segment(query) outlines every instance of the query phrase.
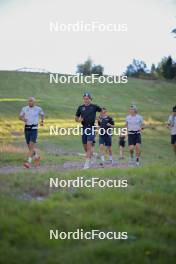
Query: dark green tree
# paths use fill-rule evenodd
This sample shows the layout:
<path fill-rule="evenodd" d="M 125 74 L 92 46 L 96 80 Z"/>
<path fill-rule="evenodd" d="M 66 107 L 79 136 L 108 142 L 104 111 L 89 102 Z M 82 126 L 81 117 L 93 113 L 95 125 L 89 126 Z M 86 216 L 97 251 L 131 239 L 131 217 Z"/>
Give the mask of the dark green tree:
<path fill-rule="evenodd" d="M 93 74 L 103 75 L 104 68 L 100 65 L 94 65 L 93 66 L 92 61 L 89 57 L 83 64 L 78 64 L 77 67 L 77 73 L 82 74 L 85 76 L 88 76 L 86 75 L 91 76 L 89 75 Z"/>
<path fill-rule="evenodd" d="M 152 64 L 151 68 L 151 72 L 153 75 L 156 71 L 156 69 L 155 64 Z"/>
<path fill-rule="evenodd" d="M 96 65 L 92 66 L 92 68 L 91 72 L 92 74 L 96 74 L 100 76 L 103 75 L 104 68 L 100 65 Z"/>
<path fill-rule="evenodd" d="M 147 66 L 144 61 L 135 59 L 134 58 L 132 64 L 128 65 L 126 70 L 125 75 L 129 76 L 130 77 L 141 77 L 139 76 L 147 74 Z"/>
<path fill-rule="evenodd" d="M 176 38 L 176 28 L 172 30 L 171 33 L 173 33 L 175 38 Z"/>
<path fill-rule="evenodd" d="M 83 74 L 84 76 L 89 75 L 91 75 L 92 64 L 92 60 L 89 58 L 82 64 L 77 65 L 77 73 Z"/>
<path fill-rule="evenodd" d="M 164 77 L 166 79 L 173 79 L 175 75 L 175 67 L 172 59 L 170 55 L 164 62 L 162 65 L 163 78 Z"/>

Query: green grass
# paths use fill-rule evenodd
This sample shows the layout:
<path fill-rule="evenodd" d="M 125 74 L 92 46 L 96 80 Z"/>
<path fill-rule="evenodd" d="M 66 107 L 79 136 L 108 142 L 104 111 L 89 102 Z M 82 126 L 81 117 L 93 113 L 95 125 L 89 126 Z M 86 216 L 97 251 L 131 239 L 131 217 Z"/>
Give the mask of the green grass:
<path fill-rule="evenodd" d="M 31 175 L 28 171 L 24 174 L 18 174 L 1 176 L 1 202 L 0 206 L 1 210 L 1 235 L 0 246 L 1 250 L 0 259 L 0 263 L 104 263 L 174 263 L 175 253 L 175 246 L 176 232 L 175 228 L 176 220 L 176 214 L 173 205 L 175 203 L 176 187 L 175 167 L 156 165 L 147 168 L 135 169 L 112 169 L 101 171 L 92 170 L 84 172 L 78 171 L 63 173 L 53 173 L 35 174 Z M 72 179 L 82 176 L 85 178 L 95 177 L 117 179 L 127 179 L 129 186 L 125 189 L 76 189 L 73 193 L 69 189 L 49 190 L 49 177 L 58 177 L 61 179 Z M 106 240 L 84 241 L 77 241 L 49 240 L 49 229 L 64 231 L 74 231 L 78 228 L 82 228 L 86 231 L 97 229 L 104 231 L 112 230 L 115 231 L 124 231 L 128 232 L 129 239 L 126 241 L 110 241 Z M 30 195 L 31 199 L 25 199 L 24 193 Z M 43 201 L 36 200 L 37 196 L 45 198 Z"/>
<path fill-rule="evenodd" d="M 1 118 L 6 117 L 13 118 L 17 117 L 17 114 L 24 105 L 24 100 L 32 95 L 36 97 L 46 113 L 47 118 L 68 119 L 73 118 L 77 107 L 82 101 L 82 95 L 85 91 L 89 91 L 93 94 L 94 102 L 108 108 L 110 112 L 116 116 L 125 117 L 128 107 L 131 102 L 135 102 L 146 119 L 151 118 L 163 122 L 167 116 L 172 106 L 175 102 L 175 83 L 170 83 L 163 81 L 151 81 L 130 79 L 127 84 L 98 84 L 98 83 L 90 85 L 86 84 L 81 85 L 77 84 L 49 84 L 49 75 L 45 74 L 13 72 L 6 72 L 0 71 L 0 85 L 1 89 L 0 100 L 0 104 L 3 110 L 0 114 Z"/>
<path fill-rule="evenodd" d="M 83 153 L 80 137 L 49 136 L 49 125 L 55 125 L 67 127 L 75 126 L 74 117 L 77 106 L 82 103 L 82 95 L 85 91 L 89 91 L 93 94 L 94 102 L 109 109 L 110 114 L 115 118 L 117 127 L 123 126 L 127 110 L 131 102 L 135 102 L 144 118 L 147 125 L 142 137 L 141 159 L 142 163 L 142 168 L 105 169 L 84 171 L 75 170 L 62 172 L 29 173 L 30 171 L 21 172 L 17 174 L 0 174 L 0 263 L 6 264 L 31 263 L 37 264 L 72 263 L 95 264 L 113 263 L 126 264 L 137 263 L 156 264 L 175 263 L 176 219 L 175 207 L 176 183 L 176 161 L 170 146 L 170 140 L 169 131 L 164 127 L 171 108 L 175 103 L 176 88 L 174 82 L 140 80 L 132 79 L 125 85 L 73 85 L 49 84 L 49 76 L 45 74 L 0 71 L 0 167 L 9 166 L 21 166 L 26 152 L 23 134 L 23 124 L 17 119 L 21 108 L 26 104 L 25 100 L 30 96 L 35 96 L 47 115 L 44 129 L 40 127 L 38 145 L 42 158 L 42 165 L 49 164 L 62 164 L 67 161 L 84 161 L 83 157 L 78 157 L 75 153 Z M 128 179 L 129 186 L 125 189 L 77 189 L 73 190 L 67 189 L 49 190 L 49 177 L 57 177 L 64 179 L 74 179 L 78 176 L 88 178 L 92 177 L 122 179 Z M 78 228 L 86 230 L 96 229 L 105 230 L 127 231 L 129 236 L 128 241 L 103 241 L 99 240 L 91 241 L 60 241 L 49 240 L 49 229 L 56 229 L 67 231 L 73 231 Z M 118 136 L 113 136 L 113 149 L 115 160 L 118 156 Z M 67 154 L 57 155 L 54 151 L 59 149 Z M 128 158 L 128 151 L 126 147 L 126 162 Z"/>

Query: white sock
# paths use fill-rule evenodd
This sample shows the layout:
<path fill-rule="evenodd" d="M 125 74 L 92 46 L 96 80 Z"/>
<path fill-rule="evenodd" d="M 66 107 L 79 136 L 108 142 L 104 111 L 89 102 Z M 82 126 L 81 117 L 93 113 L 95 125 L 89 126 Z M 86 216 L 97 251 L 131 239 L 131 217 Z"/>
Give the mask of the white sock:
<path fill-rule="evenodd" d="M 101 156 L 101 161 L 104 162 L 105 160 L 104 155 Z"/>
<path fill-rule="evenodd" d="M 109 159 L 111 162 L 113 159 L 113 158 L 110 154 Z"/>
<path fill-rule="evenodd" d="M 35 159 L 39 156 L 38 155 L 36 151 L 34 151 L 32 158 Z"/>
<path fill-rule="evenodd" d="M 33 157 L 34 159 L 38 158 L 38 154 L 36 152 L 35 155 Z"/>
<path fill-rule="evenodd" d="M 29 157 L 28 160 L 29 163 L 33 162 L 32 161 L 32 157 Z"/>

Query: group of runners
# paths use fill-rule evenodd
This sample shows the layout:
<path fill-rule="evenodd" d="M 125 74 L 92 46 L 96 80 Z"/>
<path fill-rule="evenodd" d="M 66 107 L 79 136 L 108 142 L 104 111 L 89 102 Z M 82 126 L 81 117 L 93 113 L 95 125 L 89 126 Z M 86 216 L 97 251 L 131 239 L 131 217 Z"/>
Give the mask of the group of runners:
<path fill-rule="evenodd" d="M 112 144 L 113 128 L 115 128 L 115 123 L 112 117 L 108 114 L 108 110 L 104 107 L 101 107 L 97 105 L 92 103 L 92 95 L 89 93 L 84 93 L 83 96 L 83 104 L 78 107 L 75 117 L 75 121 L 82 124 L 82 142 L 86 157 L 85 163 L 83 169 L 89 169 L 93 163 L 94 157 L 94 149 L 96 134 L 98 134 L 99 145 L 100 161 L 100 166 L 104 167 L 106 152 L 109 157 L 109 161 L 113 166 Z M 30 168 L 33 161 L 35 166 L 39 166 L 40 158 L 35 147 L 37 141 L 39 116 L 41 120 L 40 125 L 43 126 L 44 124 L 44 112 L 40 107 L 35 105 L 35 98 L 31 96 L 28 100 L 28 106 L 23 107 L 20 113 L 19 119 L 23 121 L 25 125 L 24 130 L 25 137 L 28 148 L 28 157 L 24 164 L 25 168 Z M 127 133 L 130 158 L 129 162 L 135 163 L 136 167 L 140 165 L 140 153 L 141 137 L 141 133 L 144 128 L 144 121 L 142 116 L 138 114 L 138 110 L 136 105 L 132 104 L 129 108 L 129 113 L 126 118 L 125 125 Z M 169 117 L 167 126 L 171 131 L 171 143 L 176 155 L 176 106 L 173 106 L 172 113 Z M 119 138 L 119 152 L 120 156 L 119 159 L 124 159 L 124 151 L 126 140 L 126 136 L 124 133 L 120 133 Z M 98 129 L 97 133 L 95 132 L 96 120 L 98 124 Z M 97 117 L 97 111 L 99 114 Z"/>
<path fill-rule="evenodd" d="M 99 144 L 100 156 L 101 160 L 100 165 L 103 166 L 105 161 L 105 152 L 107 151 L 109 155 L 109 160 L 111 164 L 113 164 L 112 149 L 112 136 L 113 134 L 109 128 L 114 128 L 115 124 L 113 119 L 108 113 L 107 108 L 98 106 L 96 104 L 92 104 L 92 97 L 90 93 L 85 93 L 83 96 L 83 105 L 79 106 L 76 112 L 76 116 L 75 118 L 76 122 L 81 122 L 83 129 L 82 141 L 86 155 L 86 161 L 83 169 L 87 169 L 91 167 L 91 161 L 93 158 L 93 144 L 95 141 L 95 135 L 93 127 L 95 126 L 96 116 L 96 112 L 101 112 L 97 119 L 99 128 L 99 132 L 103 130 L 104 133 L 99 133 Z M 131 105 L 129 110 L 129 114 L 126 118 L 126 125 L 128 133 L 128 139 L 130 154 L 130 162 L 133 162 L 134 156 L 134 150 L 136 154 L 136 159 L 135 161 L 137 166 L 139 166 L 140 151 L 141 137 L 141 131 L 143 130 L 144 126 L 143 118 L 137 112 L 137 108 L 135 105 Z M 119 138 L 120 154 L 120 159 L 124 159 L 125 135 L 121 133 Z"/>

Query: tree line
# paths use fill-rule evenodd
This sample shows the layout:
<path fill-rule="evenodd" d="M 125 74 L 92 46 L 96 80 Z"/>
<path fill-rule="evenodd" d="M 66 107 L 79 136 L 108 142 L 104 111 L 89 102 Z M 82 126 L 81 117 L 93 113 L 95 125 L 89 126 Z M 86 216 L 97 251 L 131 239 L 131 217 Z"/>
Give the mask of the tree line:
<path fill-rule="evenodd" d="M 175 79 L 176 81 L 176 63 L 171 56 L 169 56 L 161 59 L 161 61 L 157 64 L 159 65 L 152 64 L 151 68 L 149 69 L 144 61 L 136 59 L 133 59 L 132 63 L 128 65 L 124 73 L 124 75 L 128 76 L 129 77 L 141 78 L 152 79 L 159 79 L 163 78 L 169 80 Z M 100 76 L 103 75 L 104 67 L 99 64 L 100 65 L 95 65 L 89 57 L 84 63 L 80 64 L 77 65 L 77 73 L 85 76 L 88 75 L 96 74 Z M 176 28 L 175 28 L 170 32 L 175 35 L 174 36 L 176 39 Z"/>
<path fill-rule="evenodd" d="M 157 64 L 159 65 L 152 64 L 151 68 L 149 69 L 144 61 L 136 59 L 133 59 L 132 63 L 128 65 L 124 73 L 124 75 L 128 76 L 129 77 L 141 78 L 152 79 L 159 79 L 163 78 L 169 80 L 176 79 L 176 63 L 172 58 L 171 56 L 167 56 L 169 57 L 165 57 Z M 100 76 L 103 75 L 104 70 L 103 66 L 99 64 L 97 65 L 93 64 L 92 60 L 89 57 L 84 63 L 80 64 L 77 65 L 77 73 L 85 76 L 89 76 L 93 74 L 96 74 Z"/>
<path fill-rule="evenodd" d="M 158 79 L 163 78 L 168 80 L 175 79 L 176 79 L 176 63 L 172 58 L 171 56 L 167 56 L 169 57 L 165 57 L 157 64 L 159 65 L 152 64 L 151 68 L 149 70 L 145 62 L 141 60 L 134 59 L 130 65 L 128 65 L 124 74 L 128 76 L 129 77 L 143 78 L 150 79 Z"/>

